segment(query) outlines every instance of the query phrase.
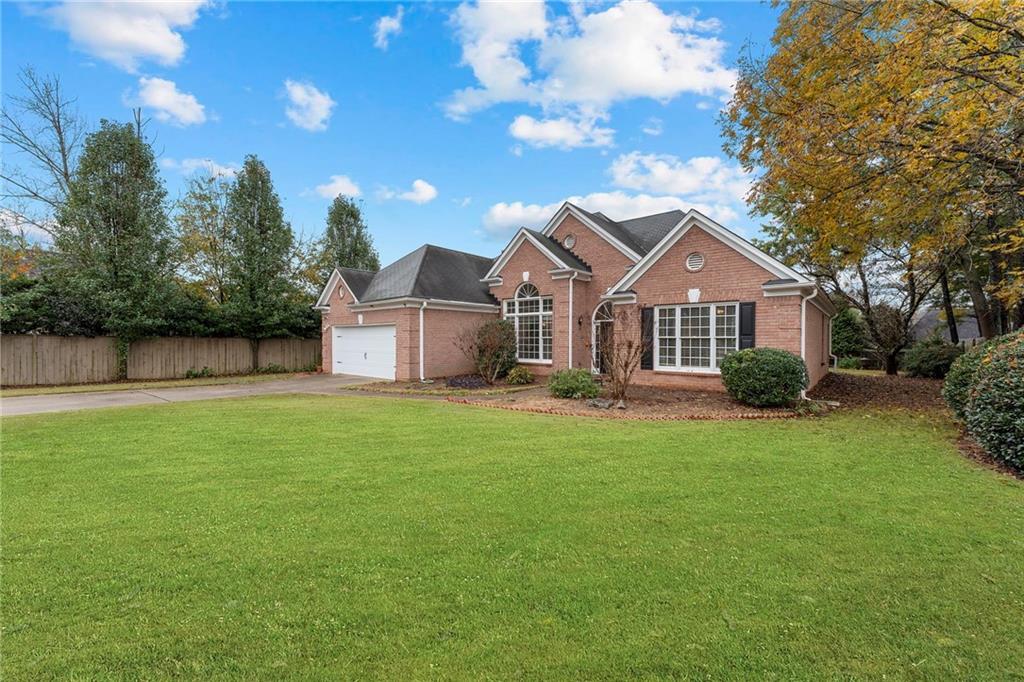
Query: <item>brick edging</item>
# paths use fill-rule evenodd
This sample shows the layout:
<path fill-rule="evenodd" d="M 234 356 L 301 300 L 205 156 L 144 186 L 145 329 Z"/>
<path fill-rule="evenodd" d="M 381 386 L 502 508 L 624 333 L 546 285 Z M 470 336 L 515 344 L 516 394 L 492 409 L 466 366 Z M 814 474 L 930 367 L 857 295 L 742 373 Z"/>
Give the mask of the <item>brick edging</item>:
<path fill-rule="evenodd" d="M 663 415 L 601 414 L 581 413 L 576 411 L 551 408 L 504 404 L 471 400 L 462 397 L 448 396 L 445 401 L 457 404 L 468 405 L 522 412 L 563 416 L 588 417 L 603 419 L 643 421 L 700 421 L 792 419 L 801 416 L 794 412 L 772 413 L 728 413 L 724 412 L 716 413 L 681 415 Z"/>

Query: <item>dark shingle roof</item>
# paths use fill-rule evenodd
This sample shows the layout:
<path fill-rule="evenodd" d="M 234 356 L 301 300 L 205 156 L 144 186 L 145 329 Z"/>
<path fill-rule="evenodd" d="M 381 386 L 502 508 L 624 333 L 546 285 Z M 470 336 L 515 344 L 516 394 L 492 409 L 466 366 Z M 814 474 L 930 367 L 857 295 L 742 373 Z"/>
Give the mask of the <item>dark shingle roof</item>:
<path fill-rule="evenodd" d="M 589 212 L 573 204 L 573 206 L 610 234 L 616 239 L 638 254 L 643 255 L 649 250 L 644 248 L 634 239 L 633 235 L 623 228 L 621 223 L 612 220 L 600 212 L 594 213 Z"/>
<path fill-rule="evenodd" d="M 358 297 L 361 303 L 408 297 L 491 304 L 496 302 L 489 292 L 488 286 L 480 281 L 486 274 L 492 263 L 492 259 L 430 245 L 424 245 L 382 269 L 373 276 L 363 295 Z"/>
<path fill-rule="evenodd" d="M 772 279 L 764 282 L 762 286 L 778 285 L 785 284 L 794 283 L 798 281 L 793 278 L 781 278 L 779 279 Z"/>
<path fill-rule="evenodd" d="M 623 244 L 641 256 L 645 255 L 656 246 L 685 215 L 683 211 L 677 210 L 620 221 L 614 221 L 600 212 L 591 213 L 573 204 L 575 208 L 581 212 Z"/>
<path fill-rule="evenodd" d="M 338 269 L 344 280 L 357 299 L 362 300 L 365 292 L 369 286 L 376 273 L 375 272 L 345 267 L 339 267 Z"/>
<path fill-rule="evenodd" d="M 537 231 L 525 228 L 528 233 L 539 241 L 557 257 L 569 267 L 587 272 L 591 272 L 589 265 L 583 261 L 556 240 Z"/>

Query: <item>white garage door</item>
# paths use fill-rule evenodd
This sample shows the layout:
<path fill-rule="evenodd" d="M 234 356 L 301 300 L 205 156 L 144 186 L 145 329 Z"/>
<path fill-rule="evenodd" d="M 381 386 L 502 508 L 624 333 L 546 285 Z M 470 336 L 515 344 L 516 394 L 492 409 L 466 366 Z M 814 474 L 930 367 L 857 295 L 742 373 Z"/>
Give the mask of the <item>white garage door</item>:
<path fill-rule="evenodd" d="M 332 346 L 334 374 L 348 374 L 394 380 L 396 363 L 396 329 L 394 325 L 354 326 L 337 326 L 333 328 L 333 341 Z"/>

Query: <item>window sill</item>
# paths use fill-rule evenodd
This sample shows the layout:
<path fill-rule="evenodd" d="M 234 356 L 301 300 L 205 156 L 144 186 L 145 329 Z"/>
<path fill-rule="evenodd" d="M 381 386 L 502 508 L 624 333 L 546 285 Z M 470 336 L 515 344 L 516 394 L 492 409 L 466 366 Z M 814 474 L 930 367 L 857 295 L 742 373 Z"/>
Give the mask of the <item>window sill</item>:
<path fill-rule="evenodd" d="M 708 368 L 694 368 L 672 367 L 655 367 L 653 371 L 657 373 L 685 374 L 703 376 L 720 376 L 722 372 L 718 369 Z"/>
<path fill-rule="evenodd" d="M 521 359 L 517 358 L 517 363 L 522 364 L 550 365 L 554 364 L 552 360 Z"/>

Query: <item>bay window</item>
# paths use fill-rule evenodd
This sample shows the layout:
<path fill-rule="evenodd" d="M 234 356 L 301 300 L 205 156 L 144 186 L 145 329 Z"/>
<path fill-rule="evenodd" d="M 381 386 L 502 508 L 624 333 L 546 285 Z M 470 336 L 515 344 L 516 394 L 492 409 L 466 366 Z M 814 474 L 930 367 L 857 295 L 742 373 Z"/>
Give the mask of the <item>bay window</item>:
<path fill-rule="evenodd" d="M 655 320 L 656 360 L 655 369 L 692 371 L 699 370 L 718 371 L 725 355 L 738 349 L 738 304 L 733 303 L 657 306 Z"/>
<path fill-rule="evenodd" d="M 517 343 L 517 360 L 521 362 L 550 362 L 552 358 L 552 322 L 553 312 L 552 297 L 542 297 L 536 287 L 529 283 L 524 283 L 517 291 L 514 299 L 505 299 L 503 309 L 505 318 L 514 324 Z"/>

